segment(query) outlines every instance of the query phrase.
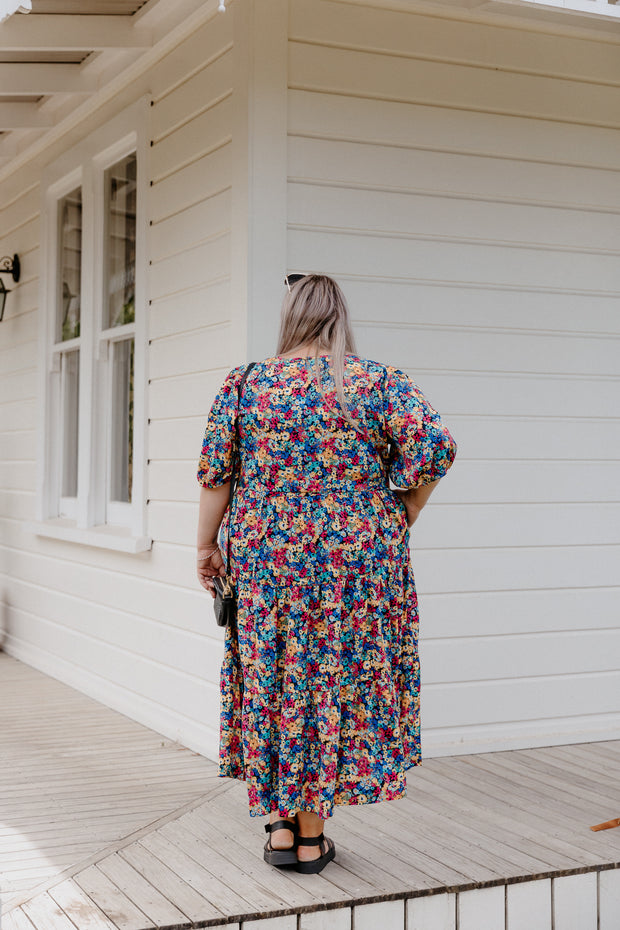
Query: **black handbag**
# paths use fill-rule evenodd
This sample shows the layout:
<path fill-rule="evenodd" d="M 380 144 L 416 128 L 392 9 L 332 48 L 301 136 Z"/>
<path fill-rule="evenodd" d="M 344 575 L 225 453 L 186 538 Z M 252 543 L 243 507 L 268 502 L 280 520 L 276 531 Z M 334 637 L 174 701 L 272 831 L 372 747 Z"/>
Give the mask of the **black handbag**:
<path fill-rule="evenodd" d="M 223 627 L 235 625 L 236 621 L 237 606 L 235 586 L 229 581 L 228 576 L 215 576 L 213 579 L 216 591 L 214 606 L 215 617 L 217 625 Z"/>
<path fill-rule="evenodd" d="M 238 421 L 239 411 L 239 406 L 244 385 L 248 375 L 257 362 L 251 362 L 246 369 L 238 387 L 237 412 L 234 431 L 228 511 L 229 517 L 227 547 L 226 576 L 213 576 L 216 593 L 214 601 L 214 609 L 216 622 L 219 627 L 231 626 L 232 629 L 236 626 L 237 610 L 237 590 L 232 580 L 231 569 L 231 555 L 230 546 L 232 515 L 232 508 L 235 490 L 239 479 L 240 464 L 239 447 L 240 442 Z"/>

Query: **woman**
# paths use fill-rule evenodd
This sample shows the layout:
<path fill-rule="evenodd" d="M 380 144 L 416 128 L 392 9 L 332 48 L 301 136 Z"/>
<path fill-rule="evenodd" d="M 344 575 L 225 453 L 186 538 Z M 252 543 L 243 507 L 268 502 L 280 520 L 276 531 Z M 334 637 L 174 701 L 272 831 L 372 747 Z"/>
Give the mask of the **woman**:
<path fill-rule="evenodd" d="M 221 679 L 220 775 L 247 781 L 250 816 L 270 814 L 264 858 L 274 865 L 294 864 L 301 872 L 319 872 L 336 853 L 333 841 L 323 836 L 323 825 L 336 805 L 363 804 L 404 797 L 406 790 L 405 770 L 420 763 L 418 612 L 409 552 L 409 531 L 437 483 L 454 461 L 456 443 L 414 382 L 402 370 L 357 356 L 346 301 L 336 281 L 324 275 L 289 275 L 282 311 L 277 355 L 256 364 L 244 384 L 239 409 L 241 473 L 231 516 L 227 508 L 239 385 L 246 365 L 230 371 L 209 412 L 197 475 L 201 488 L 198 536 L 198 578 L 215 597 L 213 575 L 225 574 L 225 542 L 231 522 L 231 574 L 238 593 L 237 632 L 227 629 Z M 401 490 L 390 490 L 386 474 Z"/>

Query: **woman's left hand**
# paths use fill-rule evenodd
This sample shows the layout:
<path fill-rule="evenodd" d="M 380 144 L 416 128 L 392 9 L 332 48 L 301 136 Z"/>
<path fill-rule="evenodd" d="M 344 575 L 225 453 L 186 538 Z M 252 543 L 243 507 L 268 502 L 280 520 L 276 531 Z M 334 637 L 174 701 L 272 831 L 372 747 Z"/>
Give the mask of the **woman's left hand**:
<path fill-rule="evenodd" d="M 214 544 L 203 548 L 199 548 L 197 554 L 197 575 L 200 583 L 211 595 L 214 599 L 216 592 L 213 577 L 217 575 L 224 576 L 226 573 L 223 558 L 218 544 Z"/>
<path fill-rule="evenodd" d="M 407 520 L 408 528 L 410 528 L 417 519 L 421 508 L 411 501 L 411 496 L 409 490 L 395 489 L 394 493 L 398 496 L 403 503 L 405 507 L 407 515 Z"/>
<path fill-rule="evenodd" d="M 417 519 L 421 510 L 427 502 L 432 492 L 436 487 L 441 479 L 436 479 L 434 481 L 408 489 L 397 489 L 395 492 L 401 499 L 405 505 L 407 512 L 408 524 L 410 528 Z"/>

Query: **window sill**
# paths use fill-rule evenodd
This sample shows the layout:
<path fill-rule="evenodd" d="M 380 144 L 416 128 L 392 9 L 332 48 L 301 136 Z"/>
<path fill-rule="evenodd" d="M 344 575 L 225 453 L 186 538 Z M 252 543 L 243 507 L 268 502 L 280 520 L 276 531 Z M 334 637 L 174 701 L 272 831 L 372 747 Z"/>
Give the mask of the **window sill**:
<path fill-rule="evenodd" d="M 45 521 L 29 523 L 28 527 L 35 535 L 48 537 L 95 547 L 131 553 L 137 553 L 147 551 L 152 548 L 152 539 L 148 537 L 133 537 L 129 528 L 112 525 L 103 525 L 84 528 L 77 527 L 75 521 L 67 518 L 57 518 Z"/>

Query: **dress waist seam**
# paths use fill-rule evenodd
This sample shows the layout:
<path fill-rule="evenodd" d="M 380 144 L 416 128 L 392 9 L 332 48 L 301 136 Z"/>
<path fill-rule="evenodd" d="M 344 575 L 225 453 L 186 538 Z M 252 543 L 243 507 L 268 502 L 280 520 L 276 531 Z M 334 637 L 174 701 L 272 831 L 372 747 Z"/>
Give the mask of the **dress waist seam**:
<path fill-rule="evenodd" d="M 361 482 L 361 483 L 320 485 L 296 483 L 291 483 L 268 486 L 256 483 L 239 484 L 237 491 L 242 494 L 259 497 L 275 496 L 289 493 L 294 494 L 325 495 L 336 493 L 346 494 L 357 493 L 371 493 L 392 491 L 384 482 L 377 483 Z"/>

